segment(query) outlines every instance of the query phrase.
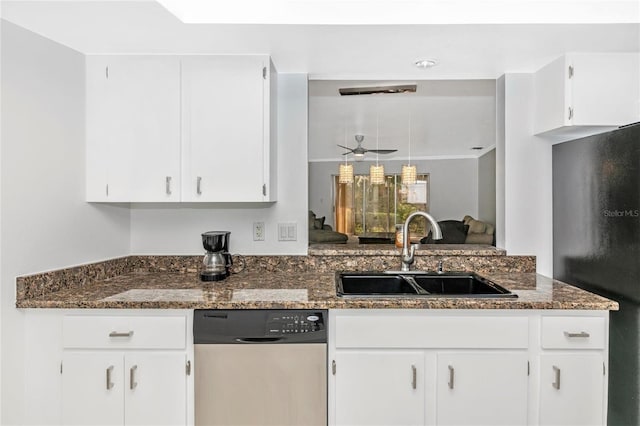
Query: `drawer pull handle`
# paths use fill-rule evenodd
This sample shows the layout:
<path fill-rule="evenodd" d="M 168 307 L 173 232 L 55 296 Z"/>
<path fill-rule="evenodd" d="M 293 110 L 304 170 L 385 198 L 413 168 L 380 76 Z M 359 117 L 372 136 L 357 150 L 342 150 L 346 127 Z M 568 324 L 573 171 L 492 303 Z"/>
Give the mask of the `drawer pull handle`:
<path fill-rule="evenodd" d="M 113 364 L 106 369 L 106 389 L 109 390 L 113 388 L 114 387 L 114 383 L 111 380 L 111 375 L 114 368 Z"/>
<path fill-rule="evenodd" d="M 137 383 L 135 379 L 136 369 L 137 371 L 137 365 L 135 365 L 130 368 L 130 389 L 132 390 L 136 388 L 137 387 Z"/>
<path fill-rule="evenodd" d="M 570 338 L 586 338 L 590 337 L 590 334 L 584 331 L 582 331 L 578 333 L 574 333 L 565 331 L 564 333 L 565 337 Z"/>
<path fill-rule="evenodd" d="M 125 332 L 119 332 L 113 331 L 109 333 L 109 337 L 128 337 L 126 338 L 132 337 L 134 332 L 133 331 Z"/>
<path fill-rule="evenodd" d="M 411 366 L 412 370 L 412 387 L 414 390 L 417 389 L 417 369 L 415 365 L 413 365 Z"/>
<path fill-rule="evenodd" d="M 448 385 L 449 389 L 454 389 L 454 373 L 455 375 L 454 369 L 455 368 L 450 365 L 448 366 L 449 374 L 449 378 Z"/>
<path fill-rule="evenodd" d="M 555 379 L 553 383 L 552 384 L 553 388 L 560 390 L 560 386 L 561 370 L 557 366 L 553 366 L 554 373 L 555 375 Z"/>

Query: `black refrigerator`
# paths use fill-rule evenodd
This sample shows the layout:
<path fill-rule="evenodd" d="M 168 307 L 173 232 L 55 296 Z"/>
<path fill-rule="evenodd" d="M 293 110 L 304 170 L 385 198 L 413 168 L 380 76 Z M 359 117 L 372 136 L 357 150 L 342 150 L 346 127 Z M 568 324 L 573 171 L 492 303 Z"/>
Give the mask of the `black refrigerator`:
<path fill-rule="evenodd" d="M 610 326 L 608 425 L 640 425 L 640 354 L 639 350 L 640 330 L 640 123 L 606 133 L 559 144 L 553 146 L 553 237 L 554 277 L 619 302 L 620 310 L 611 312 Z"/>

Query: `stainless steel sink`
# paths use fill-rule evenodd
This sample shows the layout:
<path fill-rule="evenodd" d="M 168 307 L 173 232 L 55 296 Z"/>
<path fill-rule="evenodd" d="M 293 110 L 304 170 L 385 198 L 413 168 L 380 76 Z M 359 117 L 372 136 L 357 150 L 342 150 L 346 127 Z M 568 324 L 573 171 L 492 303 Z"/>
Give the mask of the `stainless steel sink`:
<path fill-rule="evenodd" d="M 472 272 L 450 272 L 442 274 L 413 271 L 409 272 L 336 272 L 336 294 L 341 297 L 377 298 L 386 297 L 450 297 L 481 298 L 515 298 L 517 295 L 502 287 Z"/>

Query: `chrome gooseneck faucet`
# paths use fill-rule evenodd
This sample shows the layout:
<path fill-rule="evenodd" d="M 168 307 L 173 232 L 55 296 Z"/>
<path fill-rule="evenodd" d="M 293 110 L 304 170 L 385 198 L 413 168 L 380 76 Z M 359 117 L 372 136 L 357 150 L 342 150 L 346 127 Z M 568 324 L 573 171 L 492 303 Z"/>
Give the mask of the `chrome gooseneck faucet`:
<path fill-rule="evenodd" d="M 401 256 L 401 271 L 405 272 L 410 271 L 410 268 L 414 261 L 415 248 L 416 247 L 410 244 L 409 225 L 412 220 L 417 216 L 421 216 L 427 219 L 431 225 L 432 233 L 432 237 L 434 240 L 438 240 L 442 239 L 442 232 L 440 227 L 436 220 L 428 213 L 421 211 L 417 211 L 408 216 L 403 226 L 403 244 Z"/>

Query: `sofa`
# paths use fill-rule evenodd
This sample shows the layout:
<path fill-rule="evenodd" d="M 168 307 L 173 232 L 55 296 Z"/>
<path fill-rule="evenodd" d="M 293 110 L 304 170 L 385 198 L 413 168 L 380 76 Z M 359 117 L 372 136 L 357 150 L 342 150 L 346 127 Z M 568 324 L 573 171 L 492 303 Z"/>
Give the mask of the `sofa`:
<path fill-rule="evenodd" d="M 325 217 L 318 218 L 313 211 L 309 211 L 309 222 L 308 226 L 309 232 L 309 244 L 316 244 L 320 243 L 331 244 L 345 244 L 349 238 L 346 234 L 334 231 L 330 225 L 325 224 Z"/>
<path fill-rule="evenodd" d="M 419 241 L 423 244 L 470 244 L 495 245 L 495 227 L 490 223 L 477 220 L 467 214 L 462 220 L 448 220 L 438 221 L 443 235 L 442 240 L 433 240 L 430 231 L 428 235 Z"/>

